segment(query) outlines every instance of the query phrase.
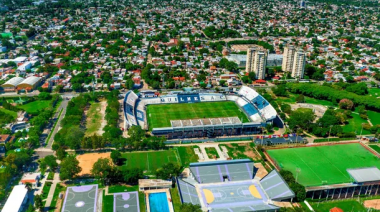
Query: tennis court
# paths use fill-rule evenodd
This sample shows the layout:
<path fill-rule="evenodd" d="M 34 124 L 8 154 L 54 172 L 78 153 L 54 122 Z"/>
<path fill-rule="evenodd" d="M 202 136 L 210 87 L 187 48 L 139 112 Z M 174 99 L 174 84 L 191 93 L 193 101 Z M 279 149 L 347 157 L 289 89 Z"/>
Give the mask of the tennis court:
<path fill-rule="evenodd" d="M 114 196 L 114 212 L 140 212 L 139 203 L 139 198 L 138 193 L 136 190 L 135 192 L 131 192 L 115 193 Z"/>
<path fill-rule="evenodd" d="M 180 159 L 175 150 L 168 150 L 164 151 L 159 151 L 139 152 L 125 153 L 121 155 L 126 159 L 125 166 L 124 164 L 121 168 L 123 169 L 134 168 L 139 168 L 143 170 L 145 170 L 149 172 L 153 172 L 158 168 L 162 167 L 165 164 L 171 162 L 181 164 Z"/>
<path fill-rule="evenodd" d="M 68 187 L 66 193 L 63 205 L 62 212 L 96 212 L 96 203 L 98 191 L 98 186 L 99 185 L 95 184 L 94 185 L 76 186 L 72 187 Z"/>
<path fill-rule="evenodd" d="M 346 170 L 350 168 L 375 167 L 380 168 L 380 162 L 378 158 L 358 143 L 346 144 L 298 148 L 276 149 L 267 151 L 270 156 L 280 168 L 291 171 L 296 178 L 298 178 L 298 182 L 305 186 L 318 186 L 328 184 L 348 183 L 352 181 L 347 171 Z"/>

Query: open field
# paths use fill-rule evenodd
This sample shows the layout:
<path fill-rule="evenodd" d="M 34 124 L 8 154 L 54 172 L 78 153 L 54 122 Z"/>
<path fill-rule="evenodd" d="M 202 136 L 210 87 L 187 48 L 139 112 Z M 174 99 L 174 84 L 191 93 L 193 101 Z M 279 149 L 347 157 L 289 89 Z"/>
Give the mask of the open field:
<path fill-rule="evenodd" d="M 205 150 L 207 154 L 210 159 L 214 159 L 215 157 L 215 159 L 219 158 L 219 155 L 216 149 L 214 148 L 216 147 L 206 147 Z"/>
<path fill-rule="evenodd" d="M 2 108 L 0 108 L 0 111 L 10 115 L 15 119 L 17 118 L 17 112 L 9 110 Z"/>
<path fill-rule="evenodd" d="M 345 183 L 352 182 L 346 170 L 350 168 L 370 167 L 373 166 L 380 168 L 379 159 L 358 143 L 352 144 L 334 145 L 298 148 L 279 149 L 269 150 L 267 152 L 281 168 L 291 171 L 296 177 L 299 170 L 298 177 L 298 182 L 305 186 L 317 186 L 325 184 L 330 184 Z"/>
<path fill-rule="evenodd" d="M 380 113 L 378 112 L 368 110 L 367 112 L 369 120 L 370 120 L 373 125 L 380 125 Z"/>
<path fill-rule="evenodd" d="M 44 110 L 44 109 L 49 107 L 51 102 L 51 100 L 37 100 L 32 102 L 19 106 L 18 107 L 24 110 L 29 113 L 34 114 L 38 112 L 39 111 Z"/>
<path fill-rule="evenodd" d="M 372 149 L 379 153 L 380 153 L 380 146 L 376 145 L 369 145 Z"/>
<path fill-rule="evenodd" d="M 353 113 L 351 114 L 352 118 L 347 121 L 349 122 L 348 124 L 343 126 L 343 131 L 346 132 L 356 132 L 358 136 L 359 135 L 360 135 L 362 127 L 362 124 L 367 123 L 368 123 L 367 120 L 362 119 L 358 114 Z M 362 133 L 363 135 L 370 134 L 372 134 L 367 130 L 363 129 Z"/>
<path fill-rule="evenodd" d="M 93 165 L 98 159 L 103 158 L 109 158 L 111 161 L 110 156 L 110 152 L 107 153 L 88 153 L 80 155 L 79 155 L 76 157 L 79 162 L 79 166 L 83 169 L 82 170 L 79 174 L 80 175 L 89 175 L 92 173 L 90 172 L 93 166 Z"/>
<path fill-rule="evenodd" d="M 312 104 L 314 104 L 326 106 L 334 106 L 332 102 L 330 101 L 324 100 L 320 100 L 308 97 L 305 96 L 305 103 Z M 296 103 L 296 99 L 298 95 L 296 94 L 289 94 L 289 97 L 278 97 L 276 101 L 281 102 L 293 104 Z"/>
<path fill-rule="evenodd" d="M 175 147 L 178 151 L 179 156 L 183 166 L 188 167 L 190 163 L 197 162 L 198 162 L 199 158 L 198 157 L 195 153 L 194 150 L 194 146 L 184 146 L 180 147 Z"/>
<path fill-rule="evenodd" d="M 369 95 L 376 97 L 380 97 L 380 89 L 378 88 L 370 88 L 372 89 L 368 89 Z"/>
<path fill-rule="evenodd" d="M 180 163 L 178 155 L 177 155 L 175 150 L 167 150 L 166 151 L 162 151 L 140 152 L 124 153 L 123 152 L 122 157 L 126 159 L 126 160 L 125 164 L 121 167 L 120 166 L 121 169 L 134 168 L 139 168 L 146 171 L 150 173 L 154 172 L 156 169 L 161 167 L 165 164 L 169 162 L 171 162 Z"/>
<path fill-rule="evenodd" d="M 351 212 L 367 212 L 368 210 L 359 202 L 355 200 L 341 200 L 337 201 L 329 201 L 317 203 L 318 202 L 309 202 L 312 207 L 315 211 L 316 212 L 329 212 L 331 208 L 337 207 L 343 210 L 344 211 Z M 302 204 L 305 211 L 310 211 L 305 204 Z"/>
<path fill-rule="evenodd" d="M 234 143 L 230 144 L 221 144 L 218 146 L 224 146 L 227 148 L 229 157 L 233 158 L 234 159 L 251 159 L 254 161 L 256 161 L 260 159 L 259 155 L 257 155 L 255 150 L 254 149 L 254 143 L 243 143 L 239 144 L 237 143 Z"/>
<path fill-rule="evenodd" d="M 171 126 L 170 120 L 181 120 L 201 118 L 208 118 L 231 117 L 239 117 L 244 122 L 249 122 L 249 121 L 246 115 L 234 102 L 228 101 L 223 101 L 221 102 L 212 102 L 192 103 L 174 104 L 170 104 L 148 105 L 147 110 L 147 117 L 149 125 L 150 130 L 153 128 L 167 127 Z"/>
<path fill-rule="evenodd" d="M 104 119 L 106 106 L 106 101 L 101 101 L 103 102 L 93 102 L 90 107 L 86 114 L 87 118 L 86 123 L 86 130 L 85 134 L 86 136 L 90 136 L 95 134 L 102 135 L 103 133 L 103 128 L 106 124 Z"/>

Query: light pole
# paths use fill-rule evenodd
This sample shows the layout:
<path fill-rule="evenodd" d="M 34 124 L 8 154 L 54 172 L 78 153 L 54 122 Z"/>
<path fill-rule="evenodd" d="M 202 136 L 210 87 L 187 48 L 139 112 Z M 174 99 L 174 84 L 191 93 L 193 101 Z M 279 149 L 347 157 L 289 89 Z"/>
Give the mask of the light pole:
<path fill-rule="evenodd" d="M 329 135 L 328 138 L 328 143 L 330 138 L 331 132 L 331 128 L 332 130 L 333 125 L 330 125 Z"/>

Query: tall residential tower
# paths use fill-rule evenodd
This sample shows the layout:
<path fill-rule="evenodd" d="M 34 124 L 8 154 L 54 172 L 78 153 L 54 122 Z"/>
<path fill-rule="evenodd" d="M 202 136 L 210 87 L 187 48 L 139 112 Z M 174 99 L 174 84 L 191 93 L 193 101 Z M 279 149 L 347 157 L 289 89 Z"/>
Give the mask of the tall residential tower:
<path fill-rule="evenodd" d="M 256 74 L 256 78 L 259 79 L 265 79 L 265 73 L 267 58 L 268 55 L 267 50 L 259 46 L 253 46 L 247 50 L 246 72 L 253 72 Z"/>
<path fill-rule="evenodd" d="M 300 79 L 302 79 L 304 75 L 304 69 L 306 60 L 304 51 L 300 49 L 296 49 L 294 46 L 290 45 L 284 48 L 284 49 L 282 65 L 282 70 L 285 72 L 290 72 L 292 77 Z"/>

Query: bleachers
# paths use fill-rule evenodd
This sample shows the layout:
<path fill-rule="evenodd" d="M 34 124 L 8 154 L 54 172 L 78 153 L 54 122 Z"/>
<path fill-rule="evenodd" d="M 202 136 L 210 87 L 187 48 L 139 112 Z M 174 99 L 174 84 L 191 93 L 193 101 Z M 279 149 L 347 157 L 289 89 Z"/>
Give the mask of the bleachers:
<path fill-rule="evenodd" d="M 257 96 L 253 99 L 251 100 L 259 109 L 260 110 L 267 106 L 268 105 L 270 104 L 260 95 L 259 95 Z"/>
<path fill-rule="evenodd" d="M 258 112 L 254 106 L 250 104 L 248 104 L 248 103 L 241 108 L 247 113 L 249 117 L 256 114 L 257 112 L 258 114 Z"/>

